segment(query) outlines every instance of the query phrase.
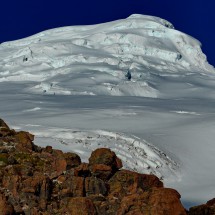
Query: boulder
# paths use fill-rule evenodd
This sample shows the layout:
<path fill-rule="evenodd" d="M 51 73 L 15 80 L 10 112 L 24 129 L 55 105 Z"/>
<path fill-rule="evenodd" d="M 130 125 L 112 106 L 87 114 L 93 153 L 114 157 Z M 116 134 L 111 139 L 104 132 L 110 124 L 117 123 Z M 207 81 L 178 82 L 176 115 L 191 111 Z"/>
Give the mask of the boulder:
<path fill-rule="evenodd" d="M 121 198 L 129 194 L 134 194 L 140 192 L 148 191 L 150 189 L 154 187 L 157 187 L 162 188 L 163 184 L 157 177 L 153 175 L 149 175 L 141 174 L 127 170 L 121 170 L 117 172 L 116 172 L 112 178 L 110 179 L 108 183 L 110 188 L 110 194 L 113 195 L 118 198 Z"/>
<path fill-rule="evenodd" d="M 64 159 L 65 157 L 66 162 L 67 166 L 66 164 L 66 169 L 68 170 L 74 167 L 76 167 L 80 165 L 81 163 L 81 159 L 77 154 L 69 152 L 65 153 L 63 155 Z"/>
<path fill-rule="evenodd" d="M 149 197 L 148 204 L 150 208 L 150 212 L 151 214 L 162 215 L 185 215 L 187 214 L 186 211 L 182 205 L 180 201 L 180 195 L 176 190 L 168 188 L 158 188 L 154 187 L 150 193 Z"/>
<path fill-rule="evenodd" d="M 16 147 L 17 150 L 25 152 L 27 151 L 31 151 L 34 150 L 34 146 L 33 142 L 34 138 L 34 135 L 30 134 L 29 132 L 21 131 L 19 132 L 17 132 L 14 137 L 15 137 L 15 141 L 17 142 Z"/>
<path fill-rule="evenodd" d="M 97 164 L 103 164 L 109 166 L 114 170 L 118 170 L 118 169 L 122 168 L 122 163 L 120 159 L 118 158 L 114 152 L 107 148 L 99 148 L 92 152 L 92 153 L 89 159 L 89 165 L 91 166 Z"/>
<path fill-rule="evenodd" d="M 177 191 L 173 190 L 174 189 L 160 188 L 152 188 L 152 190 L 147 192 L 131 194 L 124 197 L 123 198 L 118 209 L 116 214 L 118 215 L 133 214 L 144 215 L 148 214 L 157 215 L 185 215 L 187 214 L 180 201 L 180 196 Z"/>
<path fill-rule="evenodd" d="M 53 149 L 50 154 L 50 151 L 47 151 L 47 149 L 42 149 L 41 153 L 39 154 L 40 166 L 40 171 L 42 171 L 44 172 L 52 179 L 56 178 L 62 174 L 66 171 L 67 164 L 66 160 L 63 155 L 63 152 L 60 150 Z"/>

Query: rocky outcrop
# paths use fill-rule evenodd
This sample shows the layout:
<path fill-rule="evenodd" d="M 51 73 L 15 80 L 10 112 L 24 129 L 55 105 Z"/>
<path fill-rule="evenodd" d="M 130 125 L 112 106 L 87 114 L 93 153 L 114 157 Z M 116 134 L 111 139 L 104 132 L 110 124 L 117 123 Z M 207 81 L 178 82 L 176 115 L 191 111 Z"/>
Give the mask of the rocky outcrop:
<path fill-rule="evenodd" d="M 205 204 L 201 205 L 190 208 L 189 213 L 189 215 L 214 215 L 215 213 L 215 198 L 210 200 Z"/>
<path fill-rule="evenodd" d="M 22 131 L 18 132 L 11 130 L 3 120 L 0 120 L 0 215 L 21 214 L 29 214 L 34 215 L 41 214 L 45 215 L 60 214 L 83 215 L 146 215 L 150 214 L 161 215 L 183 215 L 187 214 L 180 201 L 180 196 L 177 191 L 163 187 L 163 183 L 154 175 L 150 175 L 142 174 L 122 169 L 122 162 L 111 149 L 101 148 L 93 151 L 89 159 L 89 164 L 85 163 L 81 163 L 81 159 L 77 154 L 70 152 L 64 153 L 60 150 L 54 149 L 50 146 L 44 148 L 36 146 L 33 142 L 34 136 L 27 132 Z"/>

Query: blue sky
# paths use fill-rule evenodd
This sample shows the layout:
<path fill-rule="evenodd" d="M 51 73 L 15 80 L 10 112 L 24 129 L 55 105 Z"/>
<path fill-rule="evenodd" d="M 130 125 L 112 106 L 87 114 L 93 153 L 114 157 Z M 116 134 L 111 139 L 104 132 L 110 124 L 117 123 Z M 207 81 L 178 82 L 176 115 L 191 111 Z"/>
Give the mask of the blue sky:
<path fill-rule="evenodd" d="M 200 40 L 203 46 L 203 52 L 207 55 L 209 63 L 215 66 L 215 56 L 214 52 L 215 46 L 215 15 L 214 11 L 215 5 L 215 0 L 182 0 L 178 1 L 168 0 L 114 0 L 104 1 L 98 0 L 84 1 L 63 0 L 59 1 L 41 0 L 34 1 L 26 0 L 9 0 L 1 2 L 1 6 L 0 21 L 1 25 L 0 42 L 18 39 L 29 36 L 38 32 L 52 28 L 73 25 L 93 24 L 110 21 L 122 18 L 125 18 L 134 13 L 144 14 L 158 16 L 171 22 L 177 29 L 186 33 Z"/>

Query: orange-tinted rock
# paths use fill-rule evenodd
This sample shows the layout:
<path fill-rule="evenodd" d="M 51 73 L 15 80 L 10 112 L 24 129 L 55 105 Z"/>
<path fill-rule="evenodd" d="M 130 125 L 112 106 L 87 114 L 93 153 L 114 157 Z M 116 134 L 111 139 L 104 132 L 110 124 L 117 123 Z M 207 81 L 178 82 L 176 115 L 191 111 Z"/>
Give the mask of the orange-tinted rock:
<path fill-rule="evenodd" d="M 10 135 L 11 134 L 11 130 L 8 128 L 4 127 L 0 127 L 0 137 L 5 137 Z"/>
<path fill-rule="evenodd" d="M 83 163 L 78 166 L 79 167 L 74 168 L 74 176 L 89 177 L 91 176 L 91 173 L 89 169 L 89 165 L 87 163 Z"/>
<path fill-rule="evenodd" d="M 159 187 L 157 188 L 161 187 L 162 189 L 163 185 L 163 182 L 159 180 L 159 178 L 158 177 L 154 175 L 140 174 L 141 179 L 143 182 L 143 188 L 145 191 L 152 188 L 153 187 Z"/>
<path fill-rule="evenodd" d="M 185 215 L 187 214 L 180 201 L 180 196 L 177 191 L 173 190 L 174 189 L 160 188 L 153 188 L 152 191 L 146 192 L 139 194 L 138 193 L 125 196 L 122 200 L 119 209 L 118 209 L 116 214 L 118 215 L 131 214 L 146 215 L 150 214 L 154 215 Z"/>
<path fill-rule="evenodd" d="M 66 177 L 65 175 L 62 175 L 58 177 L 57 180 L 58 184 L 61 184 L 65 182 L 67 178 Z"/>
<path fill-rule="evenodd" d="M 64 197 L 80 197 L 84 196 L 84 179 L 83 177 L 79 177 L 73 176 L 68 178 L 61 184 L 62 190 L 60 191 L 60 195 Z"/>
<path fill-rule="evenodd" d="M 116 214 L 119 215 L 130 214 L 134 214 L 141 215 L 150 214 L 148 209 L 147 198 L 149 197 L 148 193 L 144 193 L 140 194 L 134 193 L 136 194 L 131 194 L 124 197 L 120 203 L 119 207 Z"/>
<path fill-rule="evenodd" d="M 189 215 L 214 215 L 215 213 L 215 199 L 212 199 L 210 200 L 205 204 L 193 207 L 192 206 L 189 210 Z"/>
<path fill-rule="evenodd" d="M 19 191 L 20 199 L 22 199 L 22 211 L 23 209 L 26 214 L 29 214 L 33 208 L 36 208 L 41 211 L 46 211 L 47 207 L 47 204 L 51 197 L 52 187 L 52 183 L 50 179 L 46 176 L 42 174 L 38 174 L 28 178 L 22 182 L 21 186 Z"/>
<path fill-rule="evenodd" d="M 141 174 L 127 170 L 121 170 L 117 172 L 116 172 L 114 176 L 109 180 L 110 192 L 110 193 L 116 197 L 120 197 L 121 198 L 126 195 L 146 191 L 150 188 L 155 187 L 163 187 L 163 184 L 156 176 L 152 175 L 147 175 Z"/>
<path fill-rule="evenodd" d="M 99 164 L 103 164 L 109 166 L 114 170 L 117 170 L 121 168 L 122 167 L 122 163 L 120 159 L 118 158 L 114 152 L 107 148 L 99 148 L 92 152 L 92 153 L 89 159 L 89 165 Z"/>
<path fill-rule="evenodd" d="M 57 171 L 57 175 L 59 175 L 63 173 L 65 170 L 66 172 L 67 163 L 65 159 L 63 158 L 57 158 L 52 164 L 53 169 Z"/>
<path fill-rule="evenodd" d="M 36 215 L 40 214 L 39 209 L 35 207 L 34 207 L 30 209 L 30 214 L 32 215 Z M 26 212 L 26 214 L 27 214 L 27 213 Z"/>
<path fill-rule="evenodd" d="M 12 205 L 8 202 L 4 194 L 0 193 L 0 215 L 13 215 L 14 213 L 14 209 Z"/>
<path fill-rule="evenodd" d="M 106 185 L 104 181 L 98 178 L 94 177 L 87 177 L 85 180 L 85 188 L 86 196 L 94 195 L 97 194 L 106 195 L 107 193 L 107 189 Z"/>
<path fill-rule="evenodd" d="M 52 146 L 46 146 L 44 150 L 42 150 L 48 153 L 52 153 L 53 151 Z"/>
<path fill-rule="evenodd" d="M 5 137 L 9 136 L 9 137 L 14 135 L 16 132 L 14 130 L 10 130 L 9 126 L 1 119 L 0 120 L 0 137 Z M 0 142 L 1 144 L 1 140 Z"/>
<path fill-rule="evenodd" d="M 119 170 L 122 166 L 121 160 L 110 149 L 104 148 L 95 150 L 92 154 L 89 160 L 90 164 L 82 163 L 80 157 L 72 152 L 64 153 L 60 150 L 54 149 L 50 146 L 44 148 L 33 145 L 33 135 L 27 132 L 16 132 L 10 129 L 4 122 L 0 120 L 0 215 L 13 214 L 28 214 L 35 215 L 40 214 L 45 215 L 60 214 L 89 215 L 93 214 L 100 215 L 135 215 L 142 214 L 146 215 L 150 214 L 154 215 L 184 215 L 186 213 L 180 202 L 180 196 L 175 190 L 163 188 L 163 184 L 155 175 L 147 175 L 125 170 Z M 211 200 L 197 211 L 197 214 L 205 213 L 213 210 L 215 200 Z"/>
<path fill-rule="evenodd" d="M 9 127 L 0 117 L 0 130 L 1 128 L 5 128 L 9 129 Z"/>
<path fill-rule="evenodd" d="M 102 164 L 95 164 L 90 167 L 90 168 L 92 175 L 99 178 L 103 180 L 108 180 L 113 174 L 112 168 L 109 166 Z"/>
<path fill-rule="evenodd" d="M 15 156 L 12 155 L 7 157 L 9 158 L 6 160 L 8 160 L 8 164 L 11 165 L 18 164 L 17 160 L 16 160 Z"/>
<path fill-rule="evenodd" d="M 4 137 L 11 134 L 11 131 L 8 125 L 1 119 L 0 120 L 0 137 Z"/>
<path fill-rule="evenodd" d="M 96 215 L 96 211 L 94 206 L 91 200 L 87 198 L 81 197 L 78 197 L 74 198 L 70 198 L 67 204 L 67 211 L 68 211 L 70 215 Z"/>
<path fill-rule="evenodd" d="M 72 168 L 75 167 L 79 166 L 81 164 L 81 160 L 79 156 L 77 154 L 69 152 L 65 153 L 63 154 L 65 155 L 63 155 L 65 159 L 67 164 L 66 168 L 67 170 Z"/>
<path fill-rule="evenodd" d="M 51 194 L 51 181 L 48 177 L 41 174 L 38 174 L 23 181 L 23 185 L 22 192 L 27 193 L 32 193 L 40 197 L 40 199 L 43 199 L 48 200 L 50 198 Z"/>
<path fill-rule="evenodd" d="M 206 203 L 208 206 L 215 206 L 215 198 L 214 198 L 210 200 Z"/>
<path fill-rule="evenodd" d="M 15 141 L 16 139 L 17 144 L 16 146 L 17 150 L 24 151 L 32 151 L 34 148 L 33 139 L 34 141 L 34 135 L 33 135 L 28 132 L 22 131 L 18 132 L 17 132 L 15 136 Z"/>
<path fill-rule="evenodd" d="M 67 168 L 67 164 L 66 160 L 63 155 L 63 152 L 60 150 L 54 150 L 53 148 L 51 154 L 50 151 L 48 153 L 46 149 L 43 149 L 41 153 L 40 155 L 39 153 L 40 164 L 42 165 L 40 165 L 44 172 L 52 179 L 56 178 L 65 172 Z"/>
<path fill-rule="evenodd" d="M 115 197 L 111 197 L 107 196 L 105 201 L 99 202 L 95 202 L 95 201 L 93 202 L 96 207 L 97 211 L 98 211 L 98 215 L 102 214 L 107 215 L 116 215 L 120 205 L 121 200 Z"/>
<path fill-rule="evenodd" d="M 1 166 L 5 166 L 9 163 L 8 160 L 9 156 L 8 153 L 0 153 L 0 168 Z"/>
<path fill-rule="evenodd" d="M 148 203 L 151 207 L 150 210 L 151 214 L 162 215 L 185 215 L 187 214 L 180 201 L 180 195 L 176 190 L 168 188 L 153 188 L 151 193 L 150 194 Z"/>
<path fill-rule="evenodd" d="M 11 194 L 16 197 L 17 195 L 18 197 L 18 192 L 19 194 L 18 190 L 20 186 L 21 181 L 21 177 L 18 175 L 5 174 L 2 180 L 2 186 L 7 189 L 10 190 Z"/>
<path fill-rule="evenodd" d="M 108 205 L 107 201 L 105 197 L 99 194 L 95 195 L 91 195 L 87 197 L 89 199 L 93 202 L 96 212 L 97 215 L 103 214 L 101 215 L 109 214 L 107 210 Z"/>

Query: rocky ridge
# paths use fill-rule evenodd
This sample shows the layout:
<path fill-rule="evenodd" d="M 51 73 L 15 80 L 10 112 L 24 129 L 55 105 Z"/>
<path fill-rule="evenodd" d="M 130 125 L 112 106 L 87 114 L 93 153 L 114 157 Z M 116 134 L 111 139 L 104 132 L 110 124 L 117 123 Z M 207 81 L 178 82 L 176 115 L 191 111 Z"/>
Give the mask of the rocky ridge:
<path fill-rule="evenodd" d="M 183 215 L 187 214 L 180 201 L 180 195 L 176 190 L 168 188 L 164 188 L 163 184 L 156 176 L 138 173 L 123 169 L 121 161 L 114 152 L 106 148 L 101 148 L 93 151 L 89 159 L 89 163 L 81 163 L 81 159 L 77 154 L 70 152 L 64 153 L 60 150 L 54 149 L 50 146 L 44 148 L 37 146 L 33 143 L 34 136 L 28 132 L 22 131 L 17 132 L 9 127 L 4 121 L 0 119 L 0 215 L 25 214 L 33 215 L 42 214 L 42 215 L 55 214 L 88 215 L 122 215 L 126 214 L 131 215 L 146 214 L 167 215 Z"/>
<path fill-rule="evenodd" d="M 189 211 L 189 215 L 214 215 L 215 213 L 215 198 L 210 200 L 205 204 L 204 204 L 197 206 L 191 207 Z"/>

